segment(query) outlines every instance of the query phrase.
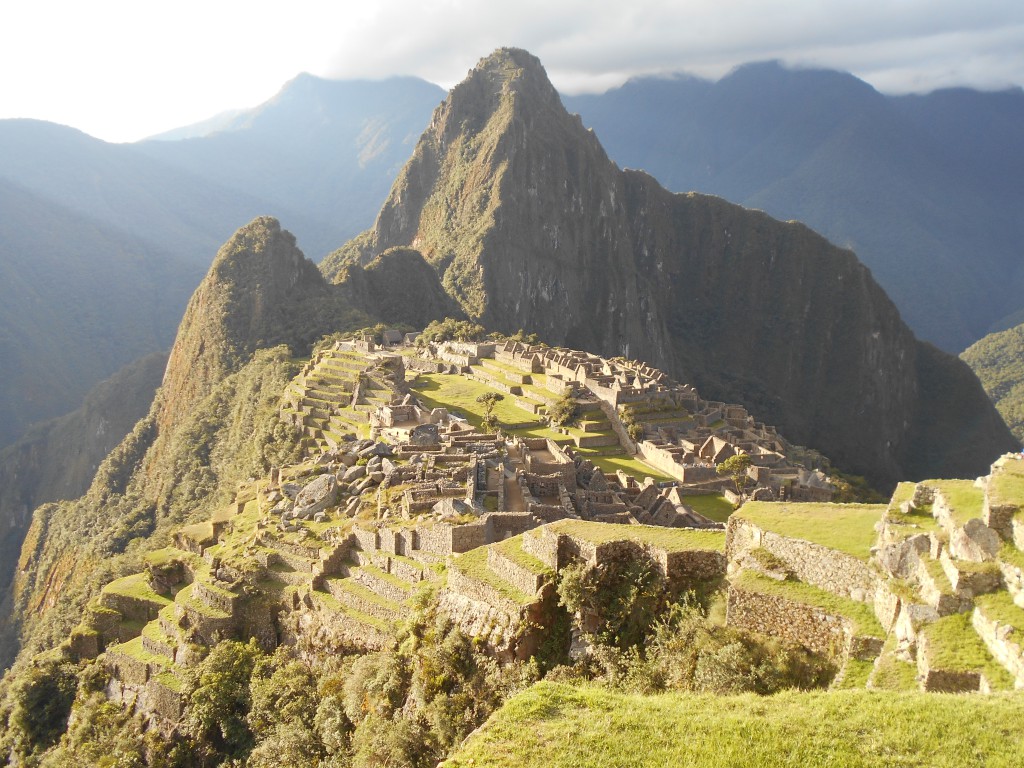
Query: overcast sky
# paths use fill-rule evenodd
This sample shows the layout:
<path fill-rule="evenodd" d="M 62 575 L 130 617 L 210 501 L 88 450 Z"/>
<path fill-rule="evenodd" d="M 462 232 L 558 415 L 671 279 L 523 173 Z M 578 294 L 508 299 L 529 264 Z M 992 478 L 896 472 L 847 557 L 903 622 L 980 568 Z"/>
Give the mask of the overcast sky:
<path fill-rule="evenodd" d="M 359 0 L 276 0 L 88 0 L 5 0 L 0 7 L 0 117 L 32 117 L 71 125 L 108 141 L 130 141 L 193 122 L 231 108 L 254 106 L 272 96 L 287 81 L 303 70 L 320 76 L 374 78 L 411 73 L 449 88 L 494 47 L 510 45 L 528 49 L 540 58 L 557 88 L 567 92 L 606 90 L 632 75 L 686 72 L 716 79 L 740 63 L 769 59 L 848 70 L 886 93 L 923 92 L 952 84 L 989 89 L 1024 85 L 1024 0 L 539 0 Z"/>

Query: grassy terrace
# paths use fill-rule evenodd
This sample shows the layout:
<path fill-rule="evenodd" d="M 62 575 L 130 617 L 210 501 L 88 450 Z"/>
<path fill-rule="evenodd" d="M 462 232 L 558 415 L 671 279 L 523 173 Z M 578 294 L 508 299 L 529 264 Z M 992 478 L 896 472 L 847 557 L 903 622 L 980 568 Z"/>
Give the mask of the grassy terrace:
<path fill-rule="evenodd" d="M 981 517 L 984 500 L 984 491 L 974 486 L 973 480 L 935 480 L 924 482 L 929 486 L 936 488 L 943 496 L 951 510 L 954 521 L 959 525 L 964 525 L 969 519 Z"/>
<path fill-rule="evenodd" d="M 624 694 L 597 687 L 578 687 L 542 681 L 512 699 L 445 764 L 449 768 L 619 768 L 661 768 L 665 766 L 753 768 L 864 768 L 871 766 L 962 768 L 981 766 L 1006 768 L 1019 764 L 1024 748 L 1024 734 L 1018 725 L 1024 717 L 1024 696 L 975 697 L 916 693 L 880 694 L 868 691 L 786 692 L 765 698 L 753 695 L 723 696 L 673 693 L 654 696 Z"/>
<path fill-rule="evenodd" d="M 523 550 L 522 545 L 522 535 L 510 538 L 498 543 L 490 545 L 496 550 L 513 562 L 525 569 L 535 574 L 549 574 L 553 571 L 535 556 Z"/>
<path fill-rule="evenodd" d="M 850 620 L 856 635 L 880 638 L 885 638 L 885 633 L 874 613 L 871 605 L 838 596 L 832 593 L 802 582 L 791 580 L 779 582 L 751 571 L 745 571 L 737 577 L 730 579 L 731 584 L 740 589 L 779 597 L 819 608 L 831 614 L 842 616 Z"/>
<path fill-rule="evenodd" d="M 734 514 L 761 528 L 789 538 L 801 539 L 840 551 L 866 561 L 870 556 L 870 548 L 875 544 L 877 535 L 874 528 L 886 509 L 883 505 L 814 503 L 781 503 L 749 502 Z"/>
<path fill-rule="evenodd" d="M 1024 631 L 1024 610 L 1015 604 L 1009 592 L 1005 590 L 1002 590 L 976 597 L 976 603 L 983 611 L 986 617 L 997 620 L 1002 623 L 1014 627 L 1017 636 L 1016 641 L 1021 642 L 1020 636 Z"/>
<path fill-rule="evenodd" d="M 158 593 L 152 588 L 146 573 L 140 573 L 123 577 L 112 581 L 103 588 L 103 592 L 125 596 L 149 602 L 159 606 L 165 606 L 171 603 L 172 599 Z"/>
<path fill-rule="evenodd" d="M 144 663 L 155 665 L 166 668 L 170 666 L 170 661 L 167 657 L 151 653 L 144 648 L 142 644 L 142 638 L 141 634 L 128 641 L 108 648 L 108 653 L 120 653 L 133 658 Z"/>
<path fill-rule="evenodd" d="M 657 482 L 667 481 L 675 479 L 661 472 L 637 458 L 631 457 L 622 452 L 621 448 L 617 448 L 618 455 L 601 454 L 599 449 L 592 451 L 585 449 L 578 449 L 576 452 L 588 459 L 609 475 L 614 475 L 617 470 L 621 469 L 627 474 L 642 482 L 644 478 L 650 476 Z"/>
<path fill-rule="evenodd" d="M 1013 690 L 1014 678 L 991 655 L 983 641 L 974 629 L 971 622 L 971 612 L 944 617 L 924 627 L 923 632 L 927 640 L 927 659 L 930 667 L 945 670 L 969 672 L 977 671 L 983 674 L 989 682 L 993 690 Z"/>
<path fill-rule="evenodd" d="M 211 606 L 192 597 L 192 585 L 188 585 L 180 590 L 175 599 L 176 602 L 189 608 L 200 614 L 208 617 L 221 619 L 230 618 L 231 614 Z"/>
<path fill-rule="evenodd" d="M 903 661 L 896 657 L 895 653 L 897 638 L 895 633 L 891 633 L 887 639 L 877 663 L 876 668 L 871 678 L 872 687 L 879 690 L 892 691 L 915 691 L 919 689 L 916 664 Z"/>
<path fill-rule="evenodd" d="M 596 544 L 629 540 L 659 548 L 670 552 L 702 550 L 724 551 L 725 539 L 723 532 L 668 528 L 656 526 L 607 524 L 578 520 L 565 519 L 548 525 L 548 530 L 581 539 Z"/>
<path fill-rule="evenodd" d="M 1024 505 L 1024 460 L 1016 459 L 1007 461 L 992 477 L 989 486 L 990 497 L 998 505 Z"/>
<path fill-rule="evenodd" d="M 699 514 L 717 522 L 726 522 L 735 510 L 734 506 L 721 495 L 696 495 L 683 497 L 683 502 Z"/>
<path fill-rule="evenodd" d="M 342 614 L 350 617 L 361 623 L 375 628 L 386 633 L 392 632 L 394 628 L 391 624 L 375 617 L 342 604 L 332 595 L 326 592 L 312 591 L 310 595 L 313 600 L 332 612 Z"/>
<path fill-rule="evenodd" d="M 451 561 L 451 566 L 467 577 L 492 587 L 502 596 L 521 605 L 527 605 L 535 601 L 535 596 L 528 595 L 490 570 L 487 564 L 487 547 L 483 546 L 454 557 Z"/>

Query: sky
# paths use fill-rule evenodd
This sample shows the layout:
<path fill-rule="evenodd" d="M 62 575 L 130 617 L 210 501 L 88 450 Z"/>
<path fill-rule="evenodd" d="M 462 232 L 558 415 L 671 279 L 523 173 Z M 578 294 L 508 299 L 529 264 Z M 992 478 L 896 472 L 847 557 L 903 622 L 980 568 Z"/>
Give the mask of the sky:
<path fill-rule="evenodd" d="M 599 92 L 622 83 L 630 76 L 683 72 L 716 79 L 742 63 L 775 59 L 797 66 L 819 66 L 849 71 L 886 93 L 926 92 L 941 87 L 965 85 L 989 90 L 1024 85 L 1024 3 L 1020 0 L 771 0 L 417 0 L 201 0 L 0 0 L 0 118 L 29 117 L 70 125 L 109 142 L 131 141 L 202 120 L 229 109 L 252 107 L 268 99 L 300 71 L 333 78 L 381 78 L 393 75 L 415 75 L 450 88 L 480 59 L 501 45 L 525 48 L 540 58 L 555 86 L 565 93 Z"/>

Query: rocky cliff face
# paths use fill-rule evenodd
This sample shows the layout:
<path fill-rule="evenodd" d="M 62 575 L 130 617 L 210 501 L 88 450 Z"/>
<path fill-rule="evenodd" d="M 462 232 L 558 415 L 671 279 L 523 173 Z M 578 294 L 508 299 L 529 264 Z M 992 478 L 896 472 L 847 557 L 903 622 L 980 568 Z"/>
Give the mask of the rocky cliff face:
<path fill-rule="evenodd" d="M 937 474 L 975 475 L 1016 443 L 977 384 L 954 358 L 922 347 L 900 318 L 896 308 L 852 253 L 837 248 L 799 223 L 784 223 L 709 196 L 671 194 L 643 173 L 621 171 L 608 159 L 595 135 L 565 111 L 538 60 L 524 51 L 504 49 L 483 60 L 438 109 L 370 231 L 329 257 L 322 268 L 336 276 L 347 263 L 367 263 L 379 252 L 399 246 L 417 250 L 470 318 L 508 333 L 524 327 L 552 343 L 647 360 L 677 378 L 695 383 L 707 397 L 743 403 L 793 439 L 821 450 L 847 470 L 864 474 L 883 487 L 902 477 Z M 937 403 L 934 393 L 946 385 L 957 399 Z M 922 368 L 939 377 L 923 393 Z M 969 424 L 971 454 L 959 447 Z M 912 439 L 926 433 L 930 442 L 926 451 Z"/>

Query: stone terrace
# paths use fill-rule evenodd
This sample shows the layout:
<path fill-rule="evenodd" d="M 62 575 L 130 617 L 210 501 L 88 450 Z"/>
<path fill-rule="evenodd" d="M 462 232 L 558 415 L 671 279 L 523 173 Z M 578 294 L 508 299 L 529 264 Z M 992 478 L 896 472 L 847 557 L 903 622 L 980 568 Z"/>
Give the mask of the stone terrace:
<path fill-rule="evenodd" d="M 885 688 L 917 686 L 926 691 L 982 691 L 1024 688 L 1024 553 L 1021 549 L 1021 505 L 1024 501 L 1024 458 L 1014 453 L 994 463 L 991 474 L 976 481 L 942 480 L 900 484 L 888 505 L 747 504 L 730 519 L 727 531 L 730 581 L 728 620 L 731 624 L 777 635 L 816 650 L 830 649 L 847 669 L 840 684 Z"/>

